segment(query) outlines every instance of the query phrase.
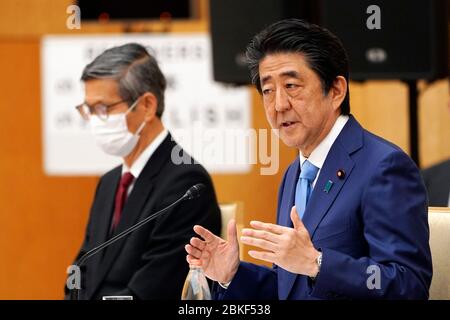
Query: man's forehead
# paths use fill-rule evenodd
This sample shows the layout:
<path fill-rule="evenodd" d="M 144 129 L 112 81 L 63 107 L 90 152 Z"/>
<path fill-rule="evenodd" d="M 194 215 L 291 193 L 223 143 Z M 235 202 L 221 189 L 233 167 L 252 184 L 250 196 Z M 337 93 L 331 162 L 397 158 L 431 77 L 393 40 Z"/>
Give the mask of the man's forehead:
<path fill-rule="evenodd" d="M 259 66 L 259 71 L 262 79 L 264 73 L 270 74 L 274 73 L 278 75 L 285 76 L 293 76 L 295 72 L 300 72 L 298 71 L 306 67 L 307 67 L 304 57 L 298 53 L 276 53 L 267 55 L 260 61 Z"/>
<path fill-rule="evenodd" d="M 261 79 L 261 83 L 264 83 L 272 79 L 274 75 L 275 76 L 276 77 L 287 78 L 293 78 L 300 79 L 302 78 L 301 73 L 295 70 L 288 70 L 281 71 L 275 75 L 270 74 L 266 74 L 262 75 Z"/>
<path fill-rule="evenodd" d="M 91 79 L 93 80 L 89 80 L 85 81 L 84 85 L 85 89 L 85 92 L 94 95 L 103 95 L 107 94 L 118 93 L 119 89 L 119 85 L 118 85 L 117 81 L 110 79 Z"/>
<path fill-rule="evenodd" d="M 84 86 L 85 84 L 86 89 L 100 89 L 100 88 L 113 90 L 114 89 L 118 89 L 118 84 L 116 80 L 114 79 L 90 79 L 85 81 Z"/>
<path fill-rule="evenodd" d="M 85 89 L 85 102 L 89 104 L 104 103 L 108 103 L 111 99 L 116 100 L 120 98 L 119 93 L 118 85 L 116 81 L 111 79 L 91 79 L 93 80 L 88 80 L 84 83 Z"/>
<path fill-rule="evenodd" d="M 305 75 L 307 66 L 304 62 L 304 58 L 299 54 L 281 54 L 277 55 L 266 56 L 262 61 L 259 66 L 260 82 L 262 84 L 266 83 L 271 80 L 275 78 L 291 78 L 302 79 Z"/>

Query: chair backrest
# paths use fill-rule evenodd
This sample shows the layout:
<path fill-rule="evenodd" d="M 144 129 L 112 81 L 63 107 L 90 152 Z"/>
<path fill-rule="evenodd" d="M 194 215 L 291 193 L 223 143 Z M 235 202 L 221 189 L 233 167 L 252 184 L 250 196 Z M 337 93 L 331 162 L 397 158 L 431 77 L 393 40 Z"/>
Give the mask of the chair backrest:
<path fill-rule="evenodd" d="M 231 219 L 235 219 L 236 223 L 237 232 L 238 240 L 239 242 L 241 231 L 244 225 L 243 218 L 243 202 L 230 202 L 228 203 L 220 203 L 219 205 L 221 212 L 221 220 L 222 226 L 221 231 L 221 235 L 220 235 L 223 239 L 227 240 L 227 228 L 228 224 Z M 242 248 L 240 248 L 240 257 L 243 261 L 243 255 Z"/>
<path fill-rule="evenodd" d="M 232 218 L 236 220 L 236 224 L 239 225 L 241 221 L 242 209 L 242 204 L 238 202 L 229 202 L 227 203 L 220 203 L 219 205 L 221 212 L 221 224 L 222 222 L 221 235 L 220 235 L 223 239 L 227 240 L 227 226 L 229 222 Z"/>
<path fill-rule="evenodd" d="M 433 277 L 430 290 L 430 299 L 435 300 L 450 300 L 450 208 L 446 208 L 430 207 L 428 213 L 429 211 L 430 241 L 430 245 L 433 263 Z"/>

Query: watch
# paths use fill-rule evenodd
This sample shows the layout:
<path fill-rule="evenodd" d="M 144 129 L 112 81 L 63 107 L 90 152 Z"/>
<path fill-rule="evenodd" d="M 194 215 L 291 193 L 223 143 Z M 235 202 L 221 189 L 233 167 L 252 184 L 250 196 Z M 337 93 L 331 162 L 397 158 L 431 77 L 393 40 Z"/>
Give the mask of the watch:
<path fill-rule="evenodd" d="M 319 255 L 315 260 L 318 267 L 318 271 L 316 275 L 314 277 L 310 277 L 311 280 L 314 281 L 316 280 L 320 272 L 322 261 L 322 253 L 321 251 Z"/>

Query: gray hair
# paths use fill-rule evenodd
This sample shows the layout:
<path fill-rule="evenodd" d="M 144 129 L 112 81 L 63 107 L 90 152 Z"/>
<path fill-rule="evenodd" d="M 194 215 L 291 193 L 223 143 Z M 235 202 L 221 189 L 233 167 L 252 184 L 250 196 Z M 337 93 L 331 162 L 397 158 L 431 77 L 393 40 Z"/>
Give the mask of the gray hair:
<path fill-rule="evenodd" d="M 119 94 L 125 101 L 135 101 L 146 92 L 150 92 L 154 94 L 157 99 L 157 109 L 156 114 L 160 119 L 164 110 L 164 93 L 166 86 L 166 80 L 159 67 L 155 58 L 149 54 L 145 47 L 136 43 L 130 43 L 124 45 L 111 48 L 105 51 L 97 57 L 85 67 L 82 73 L 81 80 L 86 81 L 94 79 L 113 79 L 117 81 L 119 86 Z"/>

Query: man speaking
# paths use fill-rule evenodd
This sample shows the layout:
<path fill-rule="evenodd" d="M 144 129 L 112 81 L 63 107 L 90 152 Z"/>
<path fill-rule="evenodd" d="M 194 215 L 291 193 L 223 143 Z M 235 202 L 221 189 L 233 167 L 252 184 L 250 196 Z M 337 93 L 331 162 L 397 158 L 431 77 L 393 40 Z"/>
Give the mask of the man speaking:
<path fill-rule="evenodd" d="M 290 19 L 273 24 L 254 37 L 247 49 L 247 56 L 253 82 L 262 96 L 267 118 L 272 128 L 279 130 L 280 139 L 287 145 L 298 149 L 300 155 L 288 168 L 280 185 L 278 199 L 277 225 L 253 220 L 250 229 L 243 229 L 241 241 L 258 249 L 249 251 L 251 257 L 272 263 L 273 269 L 239 261 L 239 251 L 234 220 L 228 226 L 228 241 L 224 241 L 201 226 L 195 226 L 194 231 L 203 238 L 194 237 L 186 247 L 188 262 L 201 265 L 209 278 L 219 282 L 216 291 L 216 298 L 223 299 L 427 299 L 432 273 L 427 216 L 427 203 L 426 192 L 418 169 L 413 162 L 400 148 L 365 130 L 350 113 L 348 81 L 348 58 L 340 40 L 324 28 L 296 19 Z"/>
<path fill-rule="evenodd" d="M 193 224 L 203 224 L 218 234 L 220 230 L 220 213 L 211 179 L 202 166 L 197 164 L 175 164 L 171 157 L 175 149 L 178 156 L 183 156 L 183 150 L 175 143 L 160 120 L 164 110 L 164 93 L 166 81 L 155 60 L 142 45 L 132 43 L 108 49 L 83 69 L 82 80 L 85 84 L 85 102 L 77 108 L 83 118 L 89 121 L 93 136 L 100 148 L 106 153 L 123 158 L 123 164 L 102 176 L 97 187 L 83 244 L 76 260 L 88 251 L 118 234 L 157 211 L 164 208 L 182 196 L 193 185 L 201 183 L 207 186 L 200 198 L 180 204 L 128 236 L 86 260 L 82 275 L 80 299 L 100 299 L 104 296 L 121 295 L 131 296 L 135 299 L 180 299 L 184 281 L 188 271 L 183 246 L 193 234 L 192 229 Z"/>

